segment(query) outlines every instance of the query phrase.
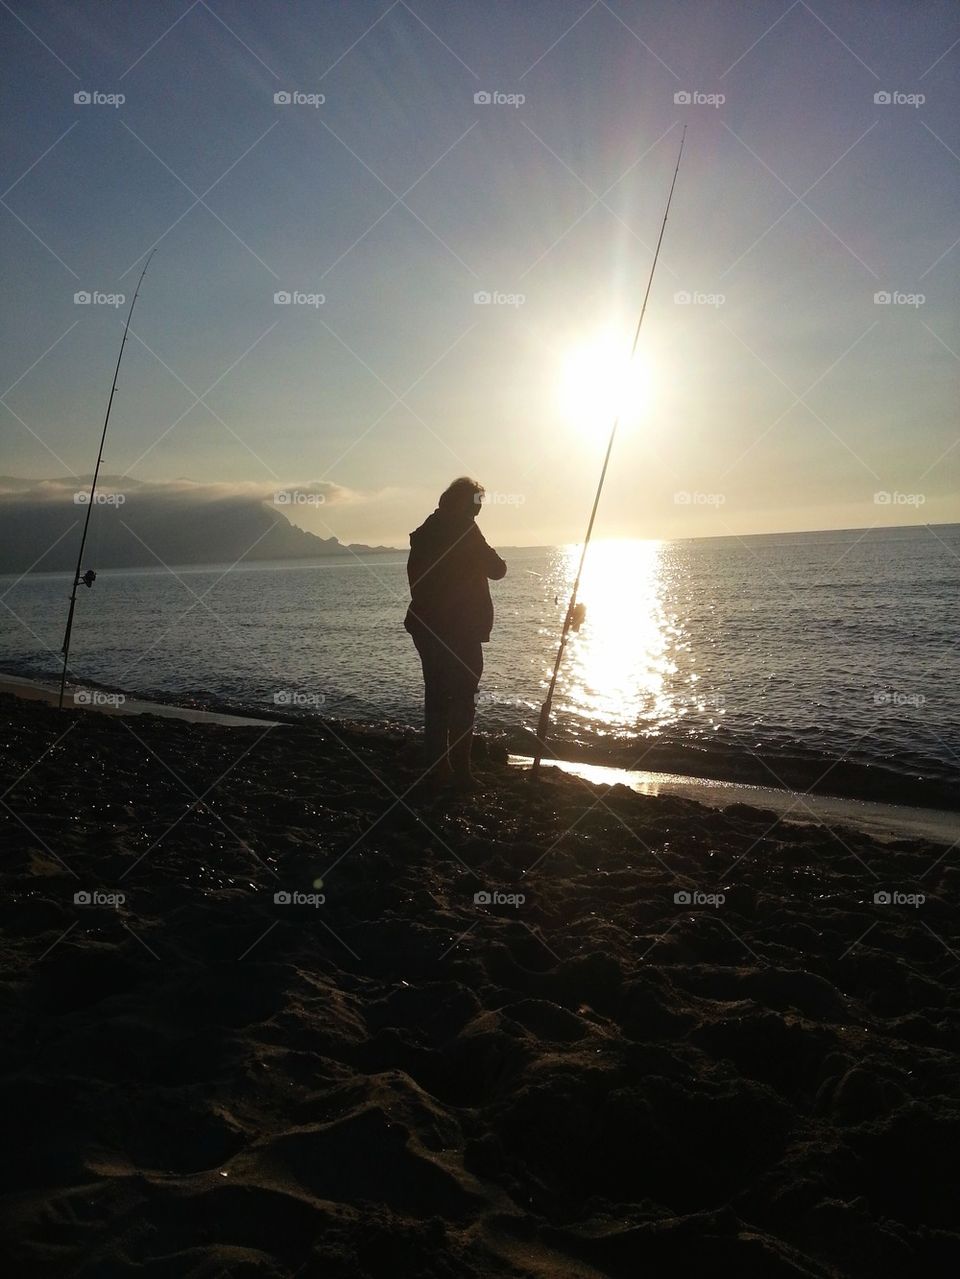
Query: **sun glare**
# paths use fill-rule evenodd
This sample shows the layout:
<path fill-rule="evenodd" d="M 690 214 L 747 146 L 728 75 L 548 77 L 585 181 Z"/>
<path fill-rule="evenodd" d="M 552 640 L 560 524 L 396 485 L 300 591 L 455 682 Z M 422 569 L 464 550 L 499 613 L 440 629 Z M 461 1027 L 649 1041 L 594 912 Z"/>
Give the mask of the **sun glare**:
<path fill-rule="evenodd" d="M 662 542 L 625 540 L 593 543 L 588 554 L 579 596 L 586 607 L 586 623 L 571 645 L 568 675 L 568 695 L 578 711 L 598 724 L 615 725 L 617 729 L 643 722 L 650 732 L 676 715 L 669 683 L 677 670 L 673 658 L 679 636 L 665 604 L 668 572 Z M 579 557 L 579 546 L 567 549 L 566 575 L 572 579 Z"/>
<path fill-rule="evenodd" d="M 607 434 L 619 413 L 622 426 L 637 421 L 647 410 L 651 396 L 651 381 L 649 363 L 642 351 L 638 351 L 631 362 L 628 348 L 623 340 L 604 335 L 581 343 L 570 349 L 563 362 L 558 393 L 562 412 L 569 422 L 578 429 L 588 433 Z"/>

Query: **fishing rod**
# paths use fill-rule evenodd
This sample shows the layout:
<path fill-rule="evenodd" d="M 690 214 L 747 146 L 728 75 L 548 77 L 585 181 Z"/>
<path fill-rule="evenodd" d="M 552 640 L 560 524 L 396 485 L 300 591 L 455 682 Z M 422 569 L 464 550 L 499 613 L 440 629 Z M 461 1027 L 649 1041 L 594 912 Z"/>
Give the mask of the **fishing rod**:
<path fill-rule="evenodd" d="M 538 778 L 542 759 L 548 745 L 551 709 L 561 663 L 569 631 L 578 631 L 585 617 L 585 606 L 577 601 L 578 590 L 614 443 L 620 423 L 622 408 L 618 406 L 609 437 L 598 484 L 583 544 L 578 567 L 562 627 L 557 653 L 546 697 L 542 705 L 536 734 L 537 742 L 531 773 L 532 778 Z M 674 173 L 670 187 L 640 314 L 634 336 L 627 367 L 632 365 L 638 346 L 641 328 L 646 311 L 676 183 L 684 147 L 686 129 L 684 125 Z"/>
<path fill-rule="evenodd" d="M 90 490 L 79 549 L 62 649 L 63 663 L 59 694 L 58 709 L 63 710 L 64 694 L 68 670 L 69 651 L 78 587 L 82 584 L 91 589 L 97 574 L 91 569 L 81 575 L 84 551 L 102 458 L 108 425 L 117 384 L 117 379 L 135 305 L 145 275 L 156 248 L 148 256 L 138 281 L 127 316 L 102 429 L 99 450 Z"/>

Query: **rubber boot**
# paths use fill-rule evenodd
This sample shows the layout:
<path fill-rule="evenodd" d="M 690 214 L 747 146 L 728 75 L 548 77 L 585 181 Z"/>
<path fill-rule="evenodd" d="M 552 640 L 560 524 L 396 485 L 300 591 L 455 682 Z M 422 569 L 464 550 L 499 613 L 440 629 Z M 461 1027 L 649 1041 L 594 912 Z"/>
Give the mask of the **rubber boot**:
<path fill-rule="evenodd" d="M 472 772 L 471 765 L 473 728 L 475 709 L 471 698 L 468 709 L 466 705 L 452 709 L 450 720 L 450 739 L 449 756 L 454 786 L 461 791 L 473 791 L 479 789 L 479 785 Z"/>
<path fill-rule="evenodd" d="M 438 788 L 450 783 L 452 777 L 451 765 L 448 756 L 448 707 L 442 703 L 434 704 L 432 699 L 425 706 L 424 761 L 426 770 L 423 781 L 427 788 Z"/>

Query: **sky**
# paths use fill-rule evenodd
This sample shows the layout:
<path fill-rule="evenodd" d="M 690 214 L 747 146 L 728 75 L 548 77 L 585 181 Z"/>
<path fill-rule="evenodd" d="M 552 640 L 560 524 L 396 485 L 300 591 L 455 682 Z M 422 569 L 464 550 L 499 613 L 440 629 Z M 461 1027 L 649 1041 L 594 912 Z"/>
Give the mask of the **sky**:
<path fill-rule="evenodd" d="M 597 523 L 597 537 L 685 537 L 960 520 L 958 245 L 960 9 L 952 2 L 686 2 L 501 0 L 266 4 L 235 0 L 76 4 L 12 0 L 1 7 L 3 112 L 0 282 L 6 302 L 0 346 L 0 474 L 42 480 L 90 474 L 126 311 L 147 252 L 156 248 L 135 312 L 113 411 L 103 469 L 121 480 L 328 495 L 283 508 L 295 522 L 325 537 L 402 546 L 453 476 L 475 474 L 489 490 L 482 525 L 497 546 L 567 543 L 581 538 L 616 403 L 625 410 Z M 684 125 L 684 155 L 634 368 L 625 368 Z"/>

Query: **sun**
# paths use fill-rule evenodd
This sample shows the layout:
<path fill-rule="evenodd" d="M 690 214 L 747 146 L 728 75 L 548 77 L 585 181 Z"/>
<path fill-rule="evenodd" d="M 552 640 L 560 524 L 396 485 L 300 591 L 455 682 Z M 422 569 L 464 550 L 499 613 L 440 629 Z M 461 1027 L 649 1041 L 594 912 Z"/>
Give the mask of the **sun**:
<path fill-rule="evenodd" d="M 650 363 L 641 349 L 630 360 L 628 343 L 622 338 L 604 333 L 570 347 L 563 360 L 559 380 L 558 395 L 563 416 L 577 429 L 592 434 L 607 434 L 618 414 L 623 426 L 635 422 L 649 409 L 652 391 Z"/>

